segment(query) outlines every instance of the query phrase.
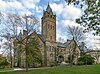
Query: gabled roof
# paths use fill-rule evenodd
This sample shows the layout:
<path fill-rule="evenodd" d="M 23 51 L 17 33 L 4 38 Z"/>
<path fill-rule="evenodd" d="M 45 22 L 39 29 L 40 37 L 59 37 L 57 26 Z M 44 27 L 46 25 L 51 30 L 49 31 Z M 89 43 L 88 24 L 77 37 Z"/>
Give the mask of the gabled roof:
<path fill-rule="evenodd" d="M 38 35 L 35 31 L 33 32 L 26 37 L 28 37 L 32 36 L 34 34 L 38 36 L 43 43 L 45 43 L 45 39 L 44 39 L 43 35 L 39 34 Z M 18 40 L 22 39 L 23 40 L 27 39 L 26 38 L 25 34 L 24 36 L 25 33 L 22 34 L 21 30 L 19 34 L 17 37 Z M 22 31 L 25 32 L 27 31 Z"/>
<path fill-rule="evenodd" d="M 73 40 L 74 42 L 76 41 L 72 39 L 72 40 L 66 40 L 68 41 L 64 43 L 58 42 L 57 43 L 57 47 L 67 47 Z"/>
<path fill-rule="evenodd" d="M 89 50 L 85 52 L 87 53 L 94 52 L 100 52 L 100 50 L 96 50 L 88 49 Z"/>
<path fill-rule="evenodd" d="M 65 43 L 57 42 L 57 47 L 62 47 L 62 48 L 66 47 L 66 44 Z"/>
<path fill-rule="evenodd" d="M 23 35 L 20 29 L 20 32 L 18 36 L 16 37 L 20 40 L 23 39 Z"/>
<path fill-rule="evenodd" d="M 30 36 L 34 33 L 35 34 L 39 37 L 42 42 L 45 43 L 45 40 L 43 35 L 39 34 L 38 35 L 35 31 L 28 36 Z"/>
<path fill-rule="evenodd" d="M 37 34 L 39 38 L 40 38 L 43 43 L 45 43 L 45 39 L 43 35 L 39 34 Z"/>

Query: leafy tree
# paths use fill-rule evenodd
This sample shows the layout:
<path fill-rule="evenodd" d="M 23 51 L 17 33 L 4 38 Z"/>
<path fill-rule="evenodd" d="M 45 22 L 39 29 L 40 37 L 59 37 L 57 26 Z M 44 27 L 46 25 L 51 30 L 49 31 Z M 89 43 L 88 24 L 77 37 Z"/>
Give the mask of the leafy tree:
<path fill-rule="evenodd" d="M 11 36 L 8 32 L 6 35 L 2 35 L 2 38 L 3 36 L 6 41 L 2 43 L 3 53 L 4 55 L 9 56 L 7 58 L 9 59 L 10 63 L 10 67 L 12 68 L 13 67 L 12 62 L 12 41 Z"/>
<path fill-rule="evenodd" d="M 24 37 L 25 37 L 25 45 L 24 43 L 25 47 L 25 52 L 26 56 L 25 54 L 26 58 L 26 71 L 28 71 L 28 50 L 29 44 L 28 46 L 29 42 L 29 36 L 31 32 L 33 32 L 35 25 L 39 24 L 38 23 L 38 21 L 34 15 L 28 15 L 30 16 L 24 15 L 26 16 L 23 16 L 21 20 L 22 24 L 24 27 L 26 31 L 26 33 Z"/>
<path fill-rule="evenodd" d="M 38 21 L 34 15 L 30 15 L 26 16 L 28 15 L 20 16 L 16 14 L 5 14 L 7 15 L 5 19 L 4 20 L 5 22 L 1 24 L 4 24 L 5 25 L 5 29 L 3 31 L 5 32 L 2 32 L 7 34 L 4 34 L 3 33 L 2 37 L 9 37 L 7 36 L 8 32 L 10 34 L 9 38 L 11 38 L 9 39 L 13 38 L 12 44 L 16 38 L 18 41 L 19 42 L 21 43 L 20 38 L 19 40 L 17 36 L 18 32 L 18 27 L 20 27 L 22 29 L 26 30 L 26 33 L 24 37 L 25 41 L 24 45 L 26 54 L 26 71 L 28 71 L 28 46 L 29 48 L 28 44 L 29 38 L 28 36 L 34 31 L 38 31 L 34 28 L 39 27 L 35 25 L 38 25 Z"/>
<path fill-rule="evenodd" d="M 25 52 L 24 45 L 24 43 L 22 39 L 19 40 L 15 39 L 13 43 L 14 47 L 13 46 L 14 50 L 14 54 L 16 54 L 16 56 L 14 56 L 14 58 L 17 57 L 18 61 L 17 63 L 19 64 L 16 66 L 21 67 L 21 57 L 23 57 L 23 53 Z M 14 64 L 14 66 L 15 66 L 15 65 Z"/>
<path fill-rule="evenodd" d="M 10 52 L 7 52 L 9 57 L 10 54 L 10 60 L 11 64 L 10 62 L 11 66 L 11 69 L 13 67 L 12 62 L 12 56 L 13 44 L 12 46 L 13 42 L 13 39 L 17 37 L 17 30 L 18 32 L 17 28 L 20 26 L 18 25 L 22 26 L 19 24 L 20 20 L 19 22 L 20 18 L 17 14 L 7 14 L 5 15 L 1 13 L 0 16 L 1 14 L 0 18 L 3 20 L 1 20 L 1 24 L 3 24 L 4 28 L 2 28 L 2 30 L 0 34 L 1 38 L 2 36 L 4 40 L 5 38 L 6 42 L 4 44 L 6 48 L 5 49 L 4 51 L 6 51 L 6 50 Z"/>
<path fill-rule="evenodd" d="M 37 33 L 34 32 L 32 33 L 28 36 L 27 37 L 28 37 L 28 41 L 27 42 L 28 42 L 27 47 L 28 45 L 27 50 L 27 56 L 28 60 L 27 58 L 28 62 L 27 60 L 28 64 L 29 67 L 33 65 L 33 63 L 38 63 L 43 64 L 41 63 L 42 61 L 42 56 L 41 58 L 42 55 L 39 49 L 39 43 L 38 39 L 35 34 Z M 17 48 L 18 56 L 18 67 L 21 67 L 21 59 L 23 59 L 24 56 L 25 56 L 26 50 L 26 46 L 25 48 L 26 43 L 24 42 L 26 42 L 26 38 L 25 39 L 23 34 L 22 36 L 24 37 L 21 39 L 22 38 L 17 38 L 22 40 L 19 40 L 14 39 L 16 40 L 14 44 L 16 44 L 13 46 L 15 46 L 14 50 L 15 48 L 15 53 Z M 19 37 L 19 36 L 18 35 L 18 37 Z M 22 57 L 23 58 L 21 58 L 21 57 Z M 24 54 L 24 55 L 23 55 L 23 54 Z"/>
<path fill-rule="evenodd" d="M 40 50 L 39 49 L 39 43 L 38 38 L 34 37 L 34 33 L 33 36 L 30 36 L 29 39 L 28 43 L 29 41 L 28 47 L 29 45 L 28 50 L 28 61 L 29 59 L 28 64 L 34 64 L 32 63 L 36 64 L 34 63 L 40 63 L 42 66 L 42 55 Z"/>
<path fill-rule="evenodd" d="M 8 65 L 10 64 L 8 63 L 6 58 L 2 57 L 0 57 L 0 68 L 4 68 Z"/>
<path fill-rule="evenodd" d="M 81 7 L 84 12 L 80 18 L 76 19 L 76 22 L 79 23 L 84 26 L 88 28 L 84 30 L 86 31 L 85 32 L 93 30 L 97 31 L 95 33 L 95 34 L 100 35 L 100 0 L 64 0 L 69 4 L 73 3 L 76 7 L 77 5 Z"/>
<path fill-rule="evenodd" d="M 95 59 L 92 57 L 90 56 L 92 55 L 88 55 L 86 54 L 84 55 L 79 58 L 78 59 L 78 64 L 81 65 L 89 65 L 93 64 Z"/>

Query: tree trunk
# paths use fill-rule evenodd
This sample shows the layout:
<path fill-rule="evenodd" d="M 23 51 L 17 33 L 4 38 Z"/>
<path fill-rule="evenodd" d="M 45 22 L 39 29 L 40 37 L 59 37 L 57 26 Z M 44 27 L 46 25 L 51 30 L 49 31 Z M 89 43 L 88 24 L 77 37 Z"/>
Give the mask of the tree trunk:
<path fill-rule="evenodd" d="M 28 71 L 28 55 L 27 48 L 27 44 L 26 46 L 26 71 Z"/>
<path fill-rule="evenodd" d="M 47 47 L 45 43 L 44 46 L 44 66 L 47 66 Z"/>
<path fill-rule="evenodd" d="M 10 63 L 11 63 L 10 67 L 12 68 L 12 53 L 11 44 L 9 44 L 10 52 Z"/>

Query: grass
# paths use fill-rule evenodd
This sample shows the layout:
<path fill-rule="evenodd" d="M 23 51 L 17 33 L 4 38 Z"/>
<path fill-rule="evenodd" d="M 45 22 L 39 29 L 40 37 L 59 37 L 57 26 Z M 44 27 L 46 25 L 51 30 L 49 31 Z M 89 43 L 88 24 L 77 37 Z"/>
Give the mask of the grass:
<path fill-rule="evenodd" d="M 90 65 L 86 66 L 76 66 L 68 67 L 70 66 L 64 67 L 55 67 L 44 69 L 34 69 L 27 72 L 23 71 L 19 71 L 5 72 L 0 72 L 0 74 L 100 74 L 100 65 Z"/>

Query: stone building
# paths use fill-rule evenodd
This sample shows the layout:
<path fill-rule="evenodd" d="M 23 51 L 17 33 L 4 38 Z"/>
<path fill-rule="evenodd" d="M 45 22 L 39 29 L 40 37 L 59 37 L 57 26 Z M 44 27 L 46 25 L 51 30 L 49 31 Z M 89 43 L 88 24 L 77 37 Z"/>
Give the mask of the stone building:
<path fill-rule="evenodd" d="M 90 50 L 85 53 L 88 54 L 95 58 L 95 61 L 94 59 L 95 63 L 96 64 L 100 64 L 100 50 Z"/>
<path fill-rule="evenodd" d="M 80 51 L 74 39 L 70 40 L 68 40 L 64 43 L 57 42 L 56 39 L 56 15 L 55 15 L 50 7 L 49 3 L 46 9 L 47 10 L 43 12 L 43 17 L 42 15 L 41 21 L 42 27 L 41 25 L 42 29 L 41 34 L 36 34 L 38 33 L 34 32 L 30 35 L 29 35 L 30 37 L 34 36 L 38 39 L 40 47 L 40 51 L 42 55 L 41 54 L 42 58 L 42 61 L 44 66 L 49 66 L 55 63 L 56 62 L 60 63 L 64 61 L 67 61 L 68 60 L 68 56 L 71 55 L 74 57 L 74 61 L 73 62 L 77 64 L 77 59 L 80 55 Z M 15 59 L 14 64 L 15 65 L 17 66 L 18 62 L 17 64 L 18 60 L 18 53 L 16 49 L 14 52 L 14 61 Z M 24 64 L 23 66 L 25 66 L 25 57 L 24 58 L 20 58 L 24 60 L 23 62 L 22 60 L 22 64 Z M 20 35 L 19 33 L 20 37 L 24 36 L 24 32 L 22 36 L 21 32 Z"/>

